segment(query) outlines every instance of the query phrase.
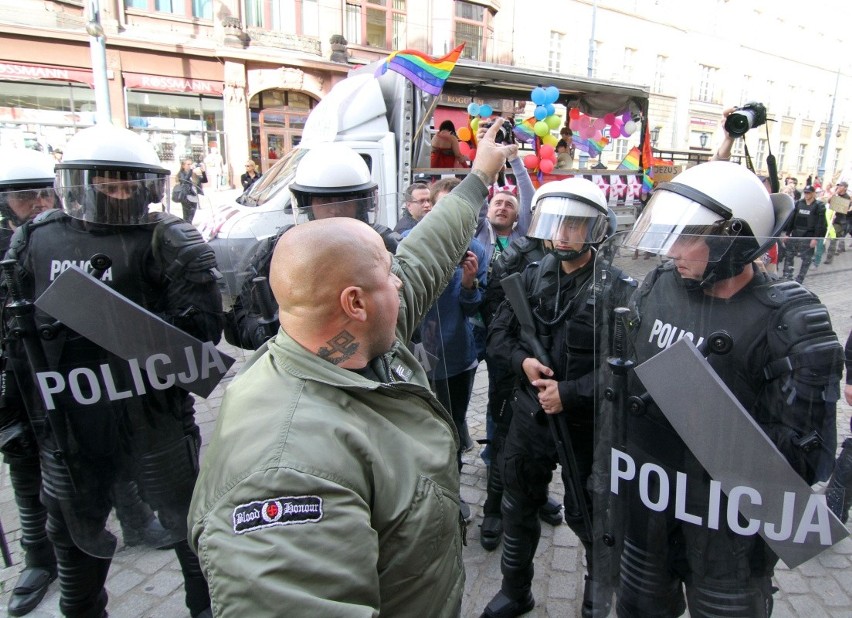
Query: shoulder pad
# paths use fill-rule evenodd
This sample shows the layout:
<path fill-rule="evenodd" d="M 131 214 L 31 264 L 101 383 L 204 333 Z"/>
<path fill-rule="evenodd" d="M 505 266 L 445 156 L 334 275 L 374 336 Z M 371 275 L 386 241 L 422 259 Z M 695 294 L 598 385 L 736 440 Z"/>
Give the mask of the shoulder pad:
<path fill-rule="evenodd" d="M 509 247 L 515 246 L 521 253 L 525 254 L 540 248 L 540 241 L 532 239 L 526 236 L 522 236 L 511 243 Z"/>
<path fill-rule="evenodd" d="M 777 280 L 755 287 L 755 295 L 758 300 L 769 307 L 779 307 L 791 303 L 799 301 L 805 301 L 818 302 L 816 296 L 801 284 L 795 281 Z"/>
<path fill-rule="evenodd" d="M 219 278 L 214 251 L 204 242 L 199 230 L 189 223 L 173 215 L 166 215 L 154 228 L 152 240 L 152 250 L 155 257 L 164 269 L 166 277 L 173 281 L 182 273 L 192 280 L 207 281 Z"/>
<path fill-rule="evenodd" d="M 67 217 L 64 211 L 57 209 L 51 209 L 41 213 L 31 220 L 26 222 L 17 228 L 12 236 L 7 254 L 7 258 L 17 260 L 20 253 L 27 245 L 30 233 L 37 228 L 52 222 L 60 221 Z"/>

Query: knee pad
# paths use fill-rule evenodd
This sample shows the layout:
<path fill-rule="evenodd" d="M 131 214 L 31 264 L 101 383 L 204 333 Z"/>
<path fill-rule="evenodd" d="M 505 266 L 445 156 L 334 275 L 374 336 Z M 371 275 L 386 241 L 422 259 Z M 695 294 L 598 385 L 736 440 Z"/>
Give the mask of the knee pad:
<path fill-rule="evenodd" d="M 654 549 L 645 549 L 629 538 L 625 537 L 620 566 L 620 577 L 617 610 L 618 617 L 631 617 L 668 618 L 681 615 L 687 609 L 683 595 L 680 580 L 670 573 L 664 560 L 659 559 L 659 552 Z"/>
<path fill-rule="evenodd" d="M 755 578 L 742 583 L 734 582 L 713 582 L 700 579 L 687 587 L 687 597 L 690 615 L 695 618 L 770 618 L 773 604 L 771 584 L 769 578 Z"/>

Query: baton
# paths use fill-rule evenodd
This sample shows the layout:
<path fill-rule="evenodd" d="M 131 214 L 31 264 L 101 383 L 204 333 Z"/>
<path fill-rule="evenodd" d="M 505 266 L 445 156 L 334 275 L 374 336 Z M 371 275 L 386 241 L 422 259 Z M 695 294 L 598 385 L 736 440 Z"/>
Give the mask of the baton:
<path fill-rule="evenodd" d="M 273 298 L 271 292 L 267 277 L 259 276 L 252 279 L 252 301 L 258 309 L 261 317 L 258 321 L 258 325 L 263 328 L 264 336 L 267 340 L 274 336 L 277 330 L 278 316 L 278 307 Z"/>
<path fill-rule="evenodd" d="M 553 436 L 558 457 L 563 470 L 567 471 L 570 482 L 566 488 L 572 494 L 589 534 L 592 534 L 591 518 L 587 505 L 572 443 L 564 414 L 545 414 Z M 543 364 L 552 368 L 552 361 L 537 336 L 534 319 L 527 300 L 520 273 L 514 273 L 504 278 L 500 283 L 520 325 L 520 338 L 531 348 L 536 359 Z"/>

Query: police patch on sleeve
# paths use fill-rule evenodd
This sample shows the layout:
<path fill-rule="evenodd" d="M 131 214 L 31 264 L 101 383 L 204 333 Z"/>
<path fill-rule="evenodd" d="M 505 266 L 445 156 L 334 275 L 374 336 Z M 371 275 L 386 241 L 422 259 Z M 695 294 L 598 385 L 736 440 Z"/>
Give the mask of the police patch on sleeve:
<path fill-rule="evenodd" d="M 275 526 L 316 523 L 323 519 L 322 498 L 315 496 L 290 496 L 275 498 L 238 505 L 233 511 L 233 524 L 235 533 L 240 534 L 268 527 Z"/>

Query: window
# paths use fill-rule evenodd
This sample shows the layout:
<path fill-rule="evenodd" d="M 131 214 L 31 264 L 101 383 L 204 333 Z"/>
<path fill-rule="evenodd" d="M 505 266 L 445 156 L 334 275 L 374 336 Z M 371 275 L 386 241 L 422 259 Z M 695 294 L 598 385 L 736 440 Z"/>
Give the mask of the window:
<path fill-rule="evenodd" d="M 548 71 L 555 73 L 561 72 L 561 63 L 562 51 L 564 40 L 564 34 L 554 31 L 550 31 L 550 45 L 548 63 Z"/>
<path fill-rule="evenodd" d="M 743 80 L 741 92 L 739 100 L 740 104 L 747 102 L 751 100 L 750 96 L 751 80 L 752 79 L 750 75 L 744 75 Z"/>
<path fill-rule="evenodd" d="M 628 146 L 628 139 L 620 138 L 615 141 L 615 159 L 620 162 L 626 157 L 629 149 Z"/>
<path fill-rule="evenodd" d="M 137 9 L 144 11 L 163 13 L 168 13 L 180 16 L 199 18 L 200 19 L 212 20 L 213 16 L 213 0 L 125 0 L 125 4 L 126 8 Z"/>
<path fill-rule="evenodd" d="M 834 168 L 837 169 L 840 165 L 842 153 L 842 149 L 836 149 L 835 151 L 835 155 L 833 163 Z"/>
<path fill-rule="evenodd" d="M 814 109 L 813 105 L 815 98 L 815 91 L 811 88 L 808 92 L 807 98 L 805 99 L 805 103 L 804 116 L 808 119 L 814 119 Z"/>
<path fill-rule="evenodd" d="M 785 166 L 785 160 L 788 143 L 789 142 L 781 141 L 779 145 L 778 158 L 777 165 L 779 170 L 783 170 Z"/>
<path fill-rule="evenodd" d="M 317 0 L 245 0 L 245 20 L 246 26 L 291 34 L 310 36 L 318 36 L 319 32 L 318 28 L 319 22 Z"/>
<path fill-rule="evenodd" d="M 345 35 L 348 40 L 357 44 L 380 48 L 397 50 L 405 48 L 407 43 L 406 10 L 406 0 L 362 0 L 354 2 L 347 2 L 344 23 Z M 312 0 L 315 7 L 316 0 Z"/>
<path fill-rule="evenodd" d="M 656 58 L 655 72 L 652 87 L 652 91 L 656 93 L 661 93 L 664 91 L 666 79 L 667 65 L 668 57 L 659 54 Z"/>
<path fill-rule="evenodd" d="M 821 162 L 822 164 L 824 153 L 824 146 L 819 146 L 818 150 L 816 163 L 814 167 L 821 167 Z"/>
<path fill-rule="evenodd" d="M 735 140 L 732 150 L 732 157 L 744 157 L 744 140 L 739 140 Z"/>
<path fill-rule="evenodd" d="M 799 144 L 796 168 L 797 173 L 802 173 L 805 168 L 805 163 L 807 148 L 807 144 Z"/>
<path fill-rule="evenodd" d="M 755 163 L 756 170 L 760 170 L 764 169 L 764 167 L 767 149 L 767 140 L 765 139 L 758 140 L 758 145 Z"/>
<path fill-rule="evenodd" d="M 717 68 L 705 65 L 699 65 L 699 80 L 696 87 L 695 100 L 710 103 L 715 103 L 715 95 L 716 81 L 718 70 Z"/>
<path fill-rule="evenodd" d="M 465 47 L 462 53 L 462 57 L 482 61 L 486 60 L 486 43 L 493 33 L 490 25 L 491 13 L 486 7 L 462 0 L 456 0 L 455 5 L 454 30 L 455 36 L 454 47 L 465 42 Z"/>
<path fill-rule="evenodd" d="M 618 76 L 624 81 L 629 80 L 633 74 L 634 70 L 636 50 L 632 48 L 626 47 L 624 49 L 622 67 L 623 65 L 622 73 Z"/>
<path fill-rule="evenodd" d="M 795 86 L 791 85 L 788 88 L 788 93 L 786 105 L 786 109 L 785 116 L 793 116 L 795 109 L 794 107 L 796 98 L 796 90 Z"/>
<path fill-rule="evenodd" d="M 775 82 L 772 80 L 766 80 L 766 87 L 764 97 L 762 103 L 770 110 L 774 109 L 772 104 L 774 97 Z"/>

